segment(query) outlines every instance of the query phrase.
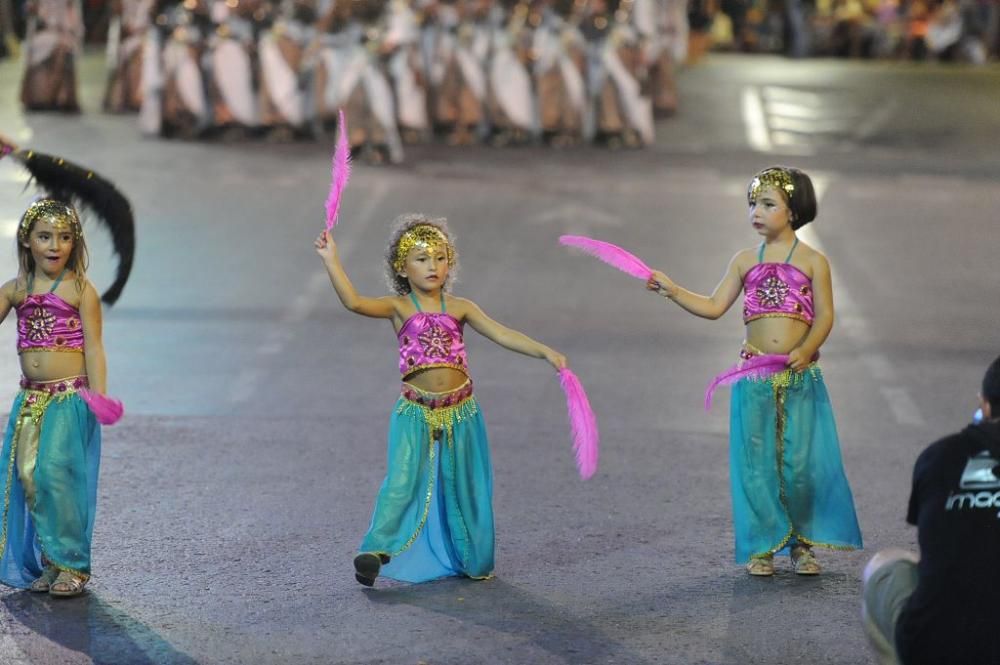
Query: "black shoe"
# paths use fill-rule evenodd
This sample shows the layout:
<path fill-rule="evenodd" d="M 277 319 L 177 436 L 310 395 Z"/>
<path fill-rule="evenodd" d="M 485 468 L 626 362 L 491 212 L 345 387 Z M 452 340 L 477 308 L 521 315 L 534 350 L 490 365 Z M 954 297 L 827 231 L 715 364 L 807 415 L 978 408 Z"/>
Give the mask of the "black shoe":
<path fill-rule="evenodd" d="M 382 565 L 389 563 L 391 557 L 387 554 L 366 552 L 356 556 L 354 560 L 354 565 L 356 572 L 355 576 L 357 581 L 361 584 L 369 587 L 373 586 Z"/>

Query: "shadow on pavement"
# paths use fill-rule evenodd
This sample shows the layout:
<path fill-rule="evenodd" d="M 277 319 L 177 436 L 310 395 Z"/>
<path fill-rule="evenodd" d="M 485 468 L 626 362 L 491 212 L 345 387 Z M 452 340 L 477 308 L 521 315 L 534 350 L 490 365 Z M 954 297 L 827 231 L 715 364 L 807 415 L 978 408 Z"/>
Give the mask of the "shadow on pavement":
<path fill-rule="evenodd" d="M 71 599 L 54 599 L 45 594 L 35 594 L 24 591 L 8 594 L 2 598 L 2 603 L 13 619 L 43 637 L 67 649 L 89 656 L 95 665 L 198 665 L 195 660 L 173 648 L 166 640 L 147 626 L 89 592 L 80 597 Z M 44 643 L 33 637 L 26 639 L 23 634 L 16 631 L 10 637 L 32 662 L 44 663 L 52 661 L 52 654 L 46 654 Z"/>
<path fill-rule="evenodd" d="M 547 652 L 573 663 L 626 663 L 630 665 L 652 665 L 649 661 L 603 634 L 598 626 L 574 616 L 558 605 L 526 592 L 496 578 L 485 581 L 452 578 L 423 584 L 365 591 L 368 598 L 374 604 L 407 605 L 449 616 L 464 622 L 507 634 L 517 641 L 527 641 Z"/>

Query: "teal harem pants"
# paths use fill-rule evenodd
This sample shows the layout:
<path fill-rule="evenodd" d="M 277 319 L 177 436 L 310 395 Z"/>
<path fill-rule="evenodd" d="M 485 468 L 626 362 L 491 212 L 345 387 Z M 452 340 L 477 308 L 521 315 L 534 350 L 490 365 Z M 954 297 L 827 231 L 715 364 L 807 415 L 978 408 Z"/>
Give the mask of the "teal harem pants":
<path fill-rule="evenodd" d="M 730 470 L 737 562 L 744 563 L 751 558 L 780 552 L 797 543 L 844 550 L 861 549 L 862 541 L 851 492 L 843 468 L 834 416 L 820 368 L 814 364 L 801 372 L 787 370 L 765 378 L 744 378 L 733 386 L 731 401 Z"/>
<path fill-rule="evenodd" d="M 391 417 L 388 438 L 387 474 L 379 491 L 368 531 L 359 550 L 390 555 L 392 560 L 381 568 L 380 574 L 400 581 L 421 582 L 449 576 L 466 576 L 478 579 L 490 578 L 494 564 L 494 527 L 492 505 L 492 473 L 485 425 L 470 382 L 446 394 L 425 392 L 406 384 Z"/>
<path fill-rule="evenodd" d="M 75 390 L 87 383 L 84 377 L 74 377 L 62 381 L 34 384 L 18 393 L 13 404 L 0 457 L 0 497 L 3 501 L 0 525 L 0 581 L 12 587 L 26 588 L 42 574 L 44 565 L 50 565 L 88 579 L 91 571 L 91 542 L 94 523 L 101 440 L 99 426 L 93 414 Z"/>

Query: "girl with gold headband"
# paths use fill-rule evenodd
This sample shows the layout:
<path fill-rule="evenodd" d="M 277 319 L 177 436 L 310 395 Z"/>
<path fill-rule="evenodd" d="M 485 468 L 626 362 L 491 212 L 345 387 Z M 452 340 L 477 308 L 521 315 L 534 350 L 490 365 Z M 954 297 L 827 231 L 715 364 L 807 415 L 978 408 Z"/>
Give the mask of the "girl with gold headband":
<path fill-rule="evenodd" d="M 815 218 L 818 206 L 810 178 L 800 170 L 773 166 L 758 173 L 748 187 L 749 222 L 762 241 L 759 246 L 737 252 L 711 297 L 685 290 L 660 271 L 655 271 L 646 286 L 700 317 L 716 319 L 726 313 L 743 290 L 745 334 L 740 365 L 713 381 L 713 386 L 725 377 L 742 376 L 733 386 L 731 401 L 730 466 L 737 562 L 746 564 L 749 575 L 773 576 L 775 554 L 788 551 L 796 574 L 813 576 L 822 570 L 813 553 L 813 546 L 842 550 L 861 549 L 862 541 L 850 489 L 844 472 L 832 407 L 817 360 L 835 319 L 829 263 L 824 255 L 799 240 L 795 231 Z"/>
<path fill-rule="evenodd" d="M 371 587 L 379 574 L 405 582 L 421 582 L 448 576 L 491 577 L 494 563 L 494 529 L 492 505 L 492 475 L 486 430 L 469 374 L 463 334 L 465 324 L 503 347 L 532 357 L 543 358 L 560 371 L 567 366 L 564 355 L 489 318 L 474 302 L 446 294 L 458 268 L 457 253 L 444 219 L 434 219 L 421 215 L 405 215 L 398 218 L 386 252 L 386 278 L 395 295 L 371 298 L 358 295 L 343 269 L 331 234 L 325 231 L 314 244 L 323 259 L 335 291 L 346 308 L 361 315 L 391 320 L 398 339 L 402 390 L 391 417 L 388 439 L 388 471 L 378 495 L 370 525 L 354 563 L 358 582 Z"/>
<path fill-rule="evenodd" d="M 94 521 L 100 442 L 99 424 L 77 392 L 88 386 L 102 394 L 106 391 L 105 357 L 101 337 L 101 299 L 85 276 L 87 250 L 75 208 L 61 201 L 42 199 L 32 204 L 22 218 L 16 235 L 20 274 L 0 287 L 0 321 L 14 308 L 18 316 L 18 349 L 23 377 L 11 413 L 0 462 L 0 484 L 3 488 L 3 519 L 0 528 L 0 581 L 8 585 L 58 596 L 79 595 L 90 576 L 90 545 Z"/>
<path fill-rule="evenodd" d="M 76 207 L 62 198 L 41 198 L 30 205 L 20 220 L 16 235 L 19 275 L 0 286 L 0 322 L 14 309 L 17 316 L 17 347 L 23 376 L 11 410 L 0 456 L 0 583 L 56 596 L 79 596 L 89 579 L 101 439 L 99 423 L 109 423 L 121 415 L 120 408 L 111 420 L 101 407 L 114 402 L 106 397 L 106 367 L 102 336 L 101 298 L 86 277 L 88 253 Z M 93 215 L 109 226 L 121 258 L 118 281 L 103 297 L 112 304 L 120 294 L 131 268 L 134 233 L 131 209 L 126 199 L 104 178 L 62 159 L 17 148 L 0 135 L 0 156 L 7 154 L 26 166 L 39 185 L 67 197 L 72 191 Z"/>

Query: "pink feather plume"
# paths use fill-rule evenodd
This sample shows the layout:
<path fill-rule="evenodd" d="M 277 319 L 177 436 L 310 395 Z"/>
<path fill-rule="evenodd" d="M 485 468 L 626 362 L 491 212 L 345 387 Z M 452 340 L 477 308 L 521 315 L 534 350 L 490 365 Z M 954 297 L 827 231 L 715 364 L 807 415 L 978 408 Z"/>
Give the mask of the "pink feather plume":
<path fill-rule="evenodd" d="M 597 468 L 599 453 L 599 435 L 596 418 L 592 410 L 585 392 L 579 380 L 571 370 L 565 368 L 559 371 L 560 382 L 566 397 L 567 409 L 570 422 L 577 467 L 581 478 L 585 480 L 593 476 Z"/>
<path fill-rule="evenodd" d="M 641 280 L 648 280 L 654 272 L 646 264 L 637 257 L 622 248 L 610 243 L 593 239 L 585 236 L 569 235 L 564 235 L 559 238 L 560 244 L 577 248 L 622 271 Z"/>
<path fill-rule="evenodd" d="M 781 372 L 787 369 L 788 355 L 772 354 L 756 356 L 743 361 L 715 377 L 708 387 L 705 394 L 705 409 L 710 410 L 712 398 L 715 389 L 720 385 L 730 385 L 745 377 L 750 377 L 761 379 Z"/>
<path fill-rule="evenodd" d="M 350 158 L 350 149 L 348 141 L 346 121 L 343 110 L 339 110 L 338 136 L 332 161 L 332 174 L 330 190 L 325 204 L 326 214 L 326 227 L 329 232 L 337 222 L 343 192 L 349 179 L 351 167 Z"/>
<path fill-rule="evenodd" d="M 99 423 L 103 425 L 113 425 L 122 417 L 124 410 L 122 403 L 118 400 L 87 389 L 80 389 L 79 394 L 94 414 Z"/>

